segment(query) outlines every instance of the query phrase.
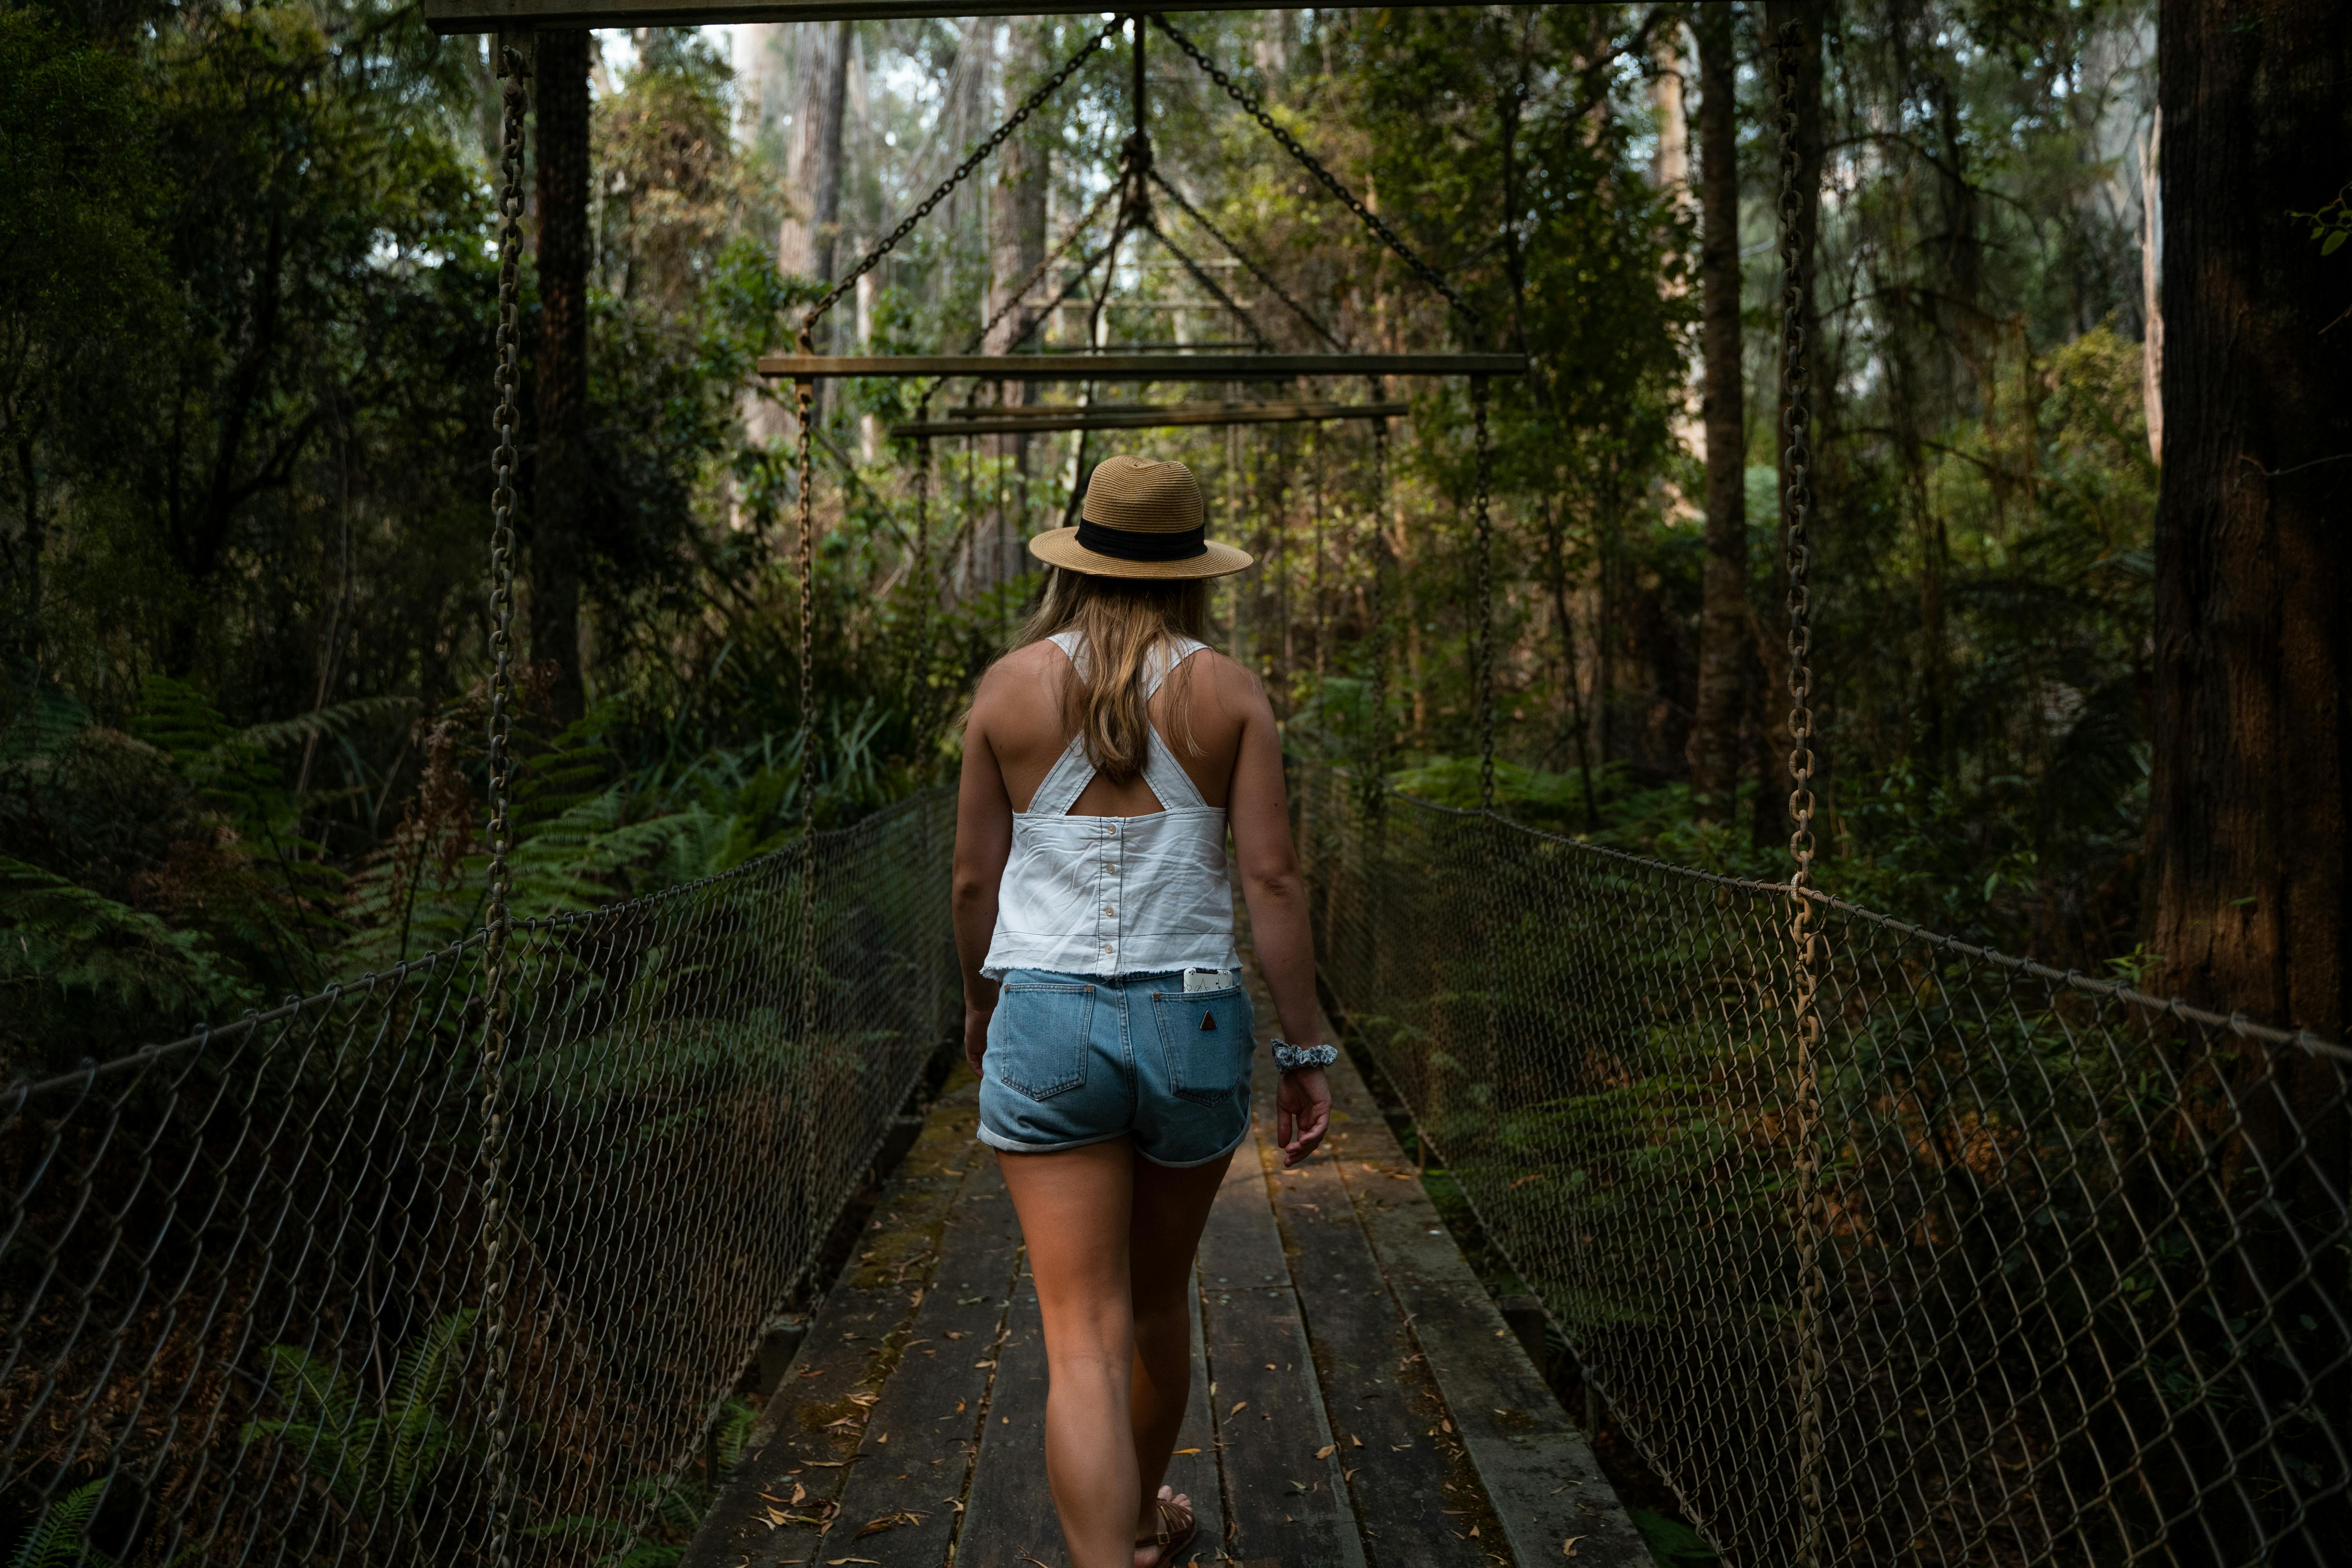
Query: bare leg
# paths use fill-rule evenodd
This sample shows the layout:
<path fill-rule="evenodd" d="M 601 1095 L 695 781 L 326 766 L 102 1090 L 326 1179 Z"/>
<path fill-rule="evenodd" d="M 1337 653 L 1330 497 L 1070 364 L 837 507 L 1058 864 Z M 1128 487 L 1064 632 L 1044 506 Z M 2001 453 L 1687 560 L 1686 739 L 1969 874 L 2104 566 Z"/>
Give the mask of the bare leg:
<path fill-rule="evenodd" d="M 1140 1509 L 1134 1443 L 1129 1423 L 1129 1382 L 1137 1344 L 1129 1293 L 1129 1235 L 1136 1161 L 1129 1141 L 1121 1139 L 1055 1153 L 1000 1154 L 1000 1163 L 1019 1217 L 1041 1307 L 1049 1369 L 1045 1441 L 1047 1474 L 1073 1568 L 1131 1568 L 1134 1524 Z"/>
<path fill-rule="evenodd" d="M 1021 1224 L 1040 1301 L 1049 1367 L 1046 1431 L 1046 1469 L 1073 1568 L 1131 1568 L 1160 1523 L 1154 1500 L 1183 1417 L 1191 1373 L 1189 1297 L 1193 1256 L 1226 1163 L 1173 1171 L 1140 1161 L 1124 1138 L 1058 1153 L 999 1155 Z"/>
<path fill-rule="evenodd" d="M 1136 1540 L 1150 1542 L 1160 1524 L 1154 1502 L 1184 1416 L 1191 1375 L 1191 1303 L 1193 1265 L 1199 1240 L 1230 1159 L 1183 1169 L 1169 1169 L 1138 1159 L 1134 1164 L 1130 1263 L 1135 1355 L 1130 1385 L 1130 1416 L 1139 1483 Z"/>

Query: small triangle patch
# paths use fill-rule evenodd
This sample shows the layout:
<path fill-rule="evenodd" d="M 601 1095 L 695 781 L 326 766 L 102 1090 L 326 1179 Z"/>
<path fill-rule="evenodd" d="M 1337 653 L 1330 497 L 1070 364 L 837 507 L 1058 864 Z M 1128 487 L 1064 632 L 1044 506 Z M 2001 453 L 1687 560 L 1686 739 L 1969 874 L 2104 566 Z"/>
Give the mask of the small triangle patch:
<path fill-rule="evenodd" d="M 1201 1032 L 1214 1032 L 1217 1026 L 1213 1014 L 1204 1012 L 1200 1027 Z"/>

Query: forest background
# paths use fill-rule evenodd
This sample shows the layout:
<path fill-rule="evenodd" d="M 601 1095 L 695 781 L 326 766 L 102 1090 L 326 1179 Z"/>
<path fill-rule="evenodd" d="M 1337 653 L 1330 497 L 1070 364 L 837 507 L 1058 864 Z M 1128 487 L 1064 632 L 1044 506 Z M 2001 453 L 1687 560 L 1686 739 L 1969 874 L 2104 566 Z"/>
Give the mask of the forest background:
<path fill-rule="evenodd" d="M 0 8 L 0 1073 L 57 1069 L 413 956 L 479 923 L 498 94 L 478 40 L 433 38 L 412 5 L 92 1 Z M 994 346 L 1031 322 L 1013 289 L 1074 234 L 1043 342 L 1526 348 L 1535 374 L 1495 387 L 1499 806 L 1547 827 L 1717 870 L 1786 878 L 1785 660 L 1776 457 L 1778 163 L 1760 7 L 1661 5 L 1192 16 L 1180 24 L 1479 308 L 1481 344 L 1173 48 L 1149 58 L 1158 167 L 1198 211 L 1162 220 L 1242 309 L 1226 309 L 1168 254 L 1129 246 L 1109 280 L 1079 277 L 1130 113 L 1118 51 L 1101 55 L 834 314 L 832 349 L 957 352 L 1008 303 Z M 2067 966 L 2139 976 L 2158 457 L 2153 6 L 2117 0 L 1839 0 L 1824 23 L 1814 605 L 1825 887 L 1893 913 Z M 787 841 L 802 819 L 790 418 L 752 371 L 805 306 L 1099 23 L 1060 17 L 605 33 L 591 42 L 584 406 L 563 515 L 542 497 L 543 289 L 525 262 L 519 916 L 604 901 L 720 869 Z M 887 431 L 917 412 L 911 383 L 848 383 L 822 406 L 814 658 L 817 821 L 833 826 L 951 774 L 961 700 L 1034 592 L 1021 539 L 1063 521 L 1076 474 L 1114 448 L 1183 457 L 1202 477 L 1213 526 L 1266 563 L 1220 595 L 1218 640 L 1265 675 L 1294 749 L 1383 767 L 1402 789 L 1464 805 L 1476 798 L 1470 408 L 1462 384 L 1390 385 L 1414 408 L 1381 440 L 1366 423 L 912 444 Z M 1740 365 L 1744 396 L 1706 398 L 1710 299 L 1717 363 Z M 1263 264 L 1297 309 L 1226 259 L 1202 218 Z M 929 411 L 1021 394 L 950 384 Z"/>

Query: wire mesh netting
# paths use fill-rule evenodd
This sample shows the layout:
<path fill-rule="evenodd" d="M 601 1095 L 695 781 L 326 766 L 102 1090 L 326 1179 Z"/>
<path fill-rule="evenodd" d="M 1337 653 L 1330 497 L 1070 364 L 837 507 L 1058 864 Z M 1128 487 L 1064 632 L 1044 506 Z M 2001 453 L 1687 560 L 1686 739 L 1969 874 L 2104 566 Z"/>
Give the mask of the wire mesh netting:
<path fill-rule="evenodd" d="M 490 1499 L 483 1335 L 480 1070 L 482 963 L 478 938 L 257 1016 L 7 1093 L 0 1142 L 10 1200 L 0 1285 L 11 1340 L 0 1379 L 0 1529 L 20 1541 L 18 1562 L 455 1563 L 482 1561 Z M 505 1155 L 514 1561 L 553 1565 L 619 1561 L 699 1458 L 769 1320 L 801 1282 L 949 1027 L 957 994 L 945 900 L 953 795 L 940 790 L 719 876 L 610 907 L 516 925 Z"/>
<path fill-rule="evenodd" d="M 1841 1563 L 2313 1565 L 2345 1561 L 2352 1396 L 2347 1186 L 2352 1054 L 2006 959 L 1817 897 L 1819 1037 L 1808 1079 L 1795 1041 L 1789 889 L 1716 878 L 1381 792 L 1330 766 L 1300 770 L 1299 815 L 1326 980 L 1345 1017 L 1635 1443 L 1730 1563 L 1790 1563 L 1802 1533 L 1798 1406 L 1814 1399 L 1821 1421 L 1820 1561 Z M 1797 1139 L 1818 1128 L 1817 1311 L 1803 1311 Z M 1804 1338 L 1819 1345 L 1819 1379 L 1800 1375 Z"/>

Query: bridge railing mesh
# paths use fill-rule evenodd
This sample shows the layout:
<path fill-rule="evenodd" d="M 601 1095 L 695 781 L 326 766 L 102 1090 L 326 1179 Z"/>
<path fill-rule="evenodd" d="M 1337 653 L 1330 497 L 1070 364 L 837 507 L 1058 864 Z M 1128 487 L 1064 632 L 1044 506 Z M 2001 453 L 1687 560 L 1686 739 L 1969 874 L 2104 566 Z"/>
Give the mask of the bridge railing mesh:
<path fill-rule="evenodd" d="M 492 1468 L 484 1346 L 480 1062 L 483 967 L 478 938 L 272 1011 L 43 1083 L 14 1085 L 0 1103 L 8 1210 L 0 1246 L 0 1310 L 10 1333 L 0 1379 L 0 1534 L 17 1563 L 462 1563 L 484 1561 Z M 938 791 L 724 874 L 605 908 L 517 924 L 507 1167 L 513 1561 L 544 1565 L 620 1563 L 700 1459 L 768 1321 L 802 1279 L 950 1026 L 956 993 L 945 899 L 953 797 Z"/>
<path fill-rule="evenodd" d="M 1820 1042 L 1807 1079 L 1795 1044 L 1789 889 L 1719 879 L 1361 786 L 1339 769 L 1307 766 L 1296 777 L 1325 977 L 1352 1039 L 1370 1053 L 1621 1425 L 1728 1563 L 1779 1568 L 1812 1535 L 1823 1563 L 2311 1565 L 2345 1562 L 2352 1404 L 2347 1187 L 2352 1058 L 2339 1047 L 2181 1007 L 1971 948 L 1829 900 L 1815 899 Z M 1815 1309 L 1807 1312 L 1797 1154 L 1810 1093 L 1817 1166 Z M 1800 1408 L 1818 1409 L 1818 1458 L 1804 1459 Z"/>

